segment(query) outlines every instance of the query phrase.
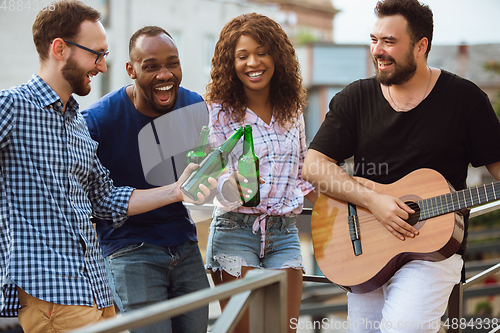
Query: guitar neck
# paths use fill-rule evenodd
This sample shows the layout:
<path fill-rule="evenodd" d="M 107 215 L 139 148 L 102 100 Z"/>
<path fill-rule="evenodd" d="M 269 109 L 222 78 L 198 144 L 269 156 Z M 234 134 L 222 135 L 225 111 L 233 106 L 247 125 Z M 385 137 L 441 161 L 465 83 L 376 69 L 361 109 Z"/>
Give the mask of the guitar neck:
<path fill-rule="evenodd" d="M 422 200 L 416 202 L 420 208 L 420 216 L 419 220 L 423 220 L 463 209 L 480 205 L 500 199 L 500 181 L 491 183 L 465 189 Z"/>

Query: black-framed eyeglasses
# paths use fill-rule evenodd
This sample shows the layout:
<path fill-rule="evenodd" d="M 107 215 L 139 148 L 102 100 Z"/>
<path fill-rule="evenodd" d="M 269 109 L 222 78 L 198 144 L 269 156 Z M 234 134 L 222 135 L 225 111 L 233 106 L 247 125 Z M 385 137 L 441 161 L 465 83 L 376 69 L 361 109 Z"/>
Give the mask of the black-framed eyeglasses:
<path fill-rule="evenodd" d="M 92 53 L 96 55 L 95 65 L 96 63 L 96 65 L 100 63 L 109 53 L 109 51 L 102 52 L 98 52 L 91 49 L 83 46 L 79 44 L 70 41 L 64 40 L 63 41 L 65 42 L 73 45 L 84 50 Z"/>

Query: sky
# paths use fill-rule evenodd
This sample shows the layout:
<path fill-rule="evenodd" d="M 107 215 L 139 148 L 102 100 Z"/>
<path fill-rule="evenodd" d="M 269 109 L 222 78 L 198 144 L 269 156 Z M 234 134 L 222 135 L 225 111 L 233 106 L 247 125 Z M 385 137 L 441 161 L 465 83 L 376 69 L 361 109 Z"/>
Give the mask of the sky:
<path fill-rule="evenodd" d="M 456 45 L 464 42 L 468 44 L 479 44 L 500 43 L 500 0 L 419 0 L 430 7 L 434 15 L 434 28 L 433 45 Z M 335 16 L 334 23 L 334 42 L 341 44 L 369 44 L 375 17 L 373 10 L 378 0 L 332 0 L 334 7 L 342 11 Z"/>

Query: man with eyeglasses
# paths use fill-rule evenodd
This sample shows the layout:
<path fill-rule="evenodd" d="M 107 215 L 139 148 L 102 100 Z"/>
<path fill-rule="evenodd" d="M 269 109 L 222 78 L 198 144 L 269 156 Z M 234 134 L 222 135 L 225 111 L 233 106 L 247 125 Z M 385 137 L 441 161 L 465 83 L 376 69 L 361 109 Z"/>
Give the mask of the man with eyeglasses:
<path fill-rule="evenodd" d="M 114 316 L 113 299 L 106 273 L 102 254 L 90 219 L 91 215 L 107 221 L 115 227 L 121 226 L 129 216 L 143 213 L 171 203 L 185 200 L 179 186 L 195 167 L 188 167 L 174 184 L 149 190 L 137 190 L 131 187 L 116 187 L 96 155 L 97 143 L 91 139 L 85 122 L 78 110 L 78 104 L 71 94 L 86 96 L 90 91 L 91 79 L 99 73 L 106 73 L 106 56 L 108 47 L 106 36 L 97 11 L 79 1 L 63 0 L 40 12 L 33 25 L 33 37 L 40 59 L 39 71 L 26 84 L 0 91 L 0 275 L 3 291 L 0 295 L 0 309 L 4 316 L 18 316 L 24 332 L 60 332 L 70 330 Z M 205 186 L 199 186 L 203 193 L 198 196 L 198 202 L 202 202 L 211 190 Z M 210 186 L 215 187 L 217 182 L 212 179 Z"/>
<path fill-rule="evenodd" d="M 67 40 L 62 40 L 66 43 L 68 43 L 78 47 L 79 48 L 87 51 L 96 55 L 96 58 L 94 63 L 97 65 L 98 64 L 109 54 L 109 51 L 104 51 L 98 52 L 81 45 Z"/>

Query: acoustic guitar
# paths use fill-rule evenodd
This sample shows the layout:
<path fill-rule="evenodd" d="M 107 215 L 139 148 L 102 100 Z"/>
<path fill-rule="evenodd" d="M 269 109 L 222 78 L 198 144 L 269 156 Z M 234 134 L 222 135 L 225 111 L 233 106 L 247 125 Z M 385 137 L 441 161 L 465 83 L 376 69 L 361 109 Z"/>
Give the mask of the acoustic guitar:
<path fill-rule="evenodd" d="M 368 210 L 321 194 L 315 203 L 311 218 L 312 238 L 316 261 L 323 274 L 334 283 L 353 293 L 363 293 L 372 291 L 385 284 L 398 269 L 411 260 L 441 261 L 453 255 L 459 248 L 464 236 L 464 226 L 463 215 L 458 211 L 500 199 L 500 181 L 459 191 L 455 191 L 440 173 L 430 169 L 418 169 L 392 184 L 384 185 L 363 178 L 355 177 L 358 182 L 380 193 L 398 197 L 415 211 L 406 221 L 420 231 L 418 236 L 402 241 L 389 232 Z"/>

